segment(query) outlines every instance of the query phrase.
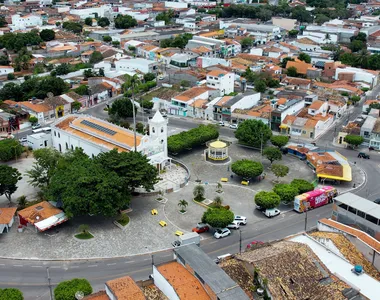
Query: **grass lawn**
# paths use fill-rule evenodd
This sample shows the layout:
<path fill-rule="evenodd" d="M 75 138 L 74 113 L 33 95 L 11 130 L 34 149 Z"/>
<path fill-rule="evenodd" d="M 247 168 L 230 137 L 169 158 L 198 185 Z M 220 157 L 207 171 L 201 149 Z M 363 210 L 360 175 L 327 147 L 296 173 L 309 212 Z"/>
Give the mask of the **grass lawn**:
<path fill-rule="evenodd" d="M 200 202 L 201 202 L 207 198 L 201 197 L 203 198 L 194 198 L 195 201 Z"/>
<path fill-rule="evenodd" d="M 117 221 L 120 225 L 125 226 L 128 224 L 130 219 L 129 218 L 127 215 L 125 215 L 121 216 L 118 220 L 117 218 Z"/>
<path fill-rule="evenodd" d="M 76 234 L 75 237 L 79 239 L 86 240 L 94 238 L 94 237 L 91 233 L 87 232 L 81 232 L 83 233 Z"/>
<path fill-rule="evenodd" d="M 209 204 L 208 207 L 213 208 L 219 208 L 221 207 L 217 205 L 213 202 Z"/>

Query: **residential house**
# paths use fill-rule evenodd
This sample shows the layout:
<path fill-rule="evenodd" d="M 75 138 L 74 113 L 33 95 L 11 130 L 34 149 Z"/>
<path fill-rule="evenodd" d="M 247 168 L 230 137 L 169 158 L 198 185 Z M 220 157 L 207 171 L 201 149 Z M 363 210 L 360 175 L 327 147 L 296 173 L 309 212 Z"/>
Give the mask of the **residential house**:
<path fill-rule="evenodd" d="M 186 68 L 190 66 L 191 65 L 195 65 L 196 63 L 196 59 L 198 55 L 193 55 L 186 53 L 174 53 L 174 54 L 170 56 L 170 65 L 181 68 Z"/>
<path fill-rule="evenodd" d="M 286 69 L 289 69 L 290 67 L 294 67 L 297 69 L 297 73 L 301 74 L 306 76 L 307 74 L 307 70 L 310 68 L 312 68 L 312 65 L 303 61 L 297 59 L 294 61 L 288 61 L 286 65 Z"/>
<path fill-rule="evenodd" d="M 231 123 L 239 124 L 244 121 L 247 120 L 256 120 L 261 121 L 269 126 L 270 126 L 270 119 L 273 108 L 271 105 L 267 104 L 260 104 L 262 105 L 257 105 L 249 109 L 234 109 L 232 113 L 232 121 Z"/>
<path fill-rule="evenodd" d="M 36 231 L 42 232 L 47 230 L 58 225 L 67 221 L 68 219 L 64 212 L 60 209 L 54 206 L 47 201 L 43 201 L 18 211 L 19 221 L 20 225 L 27 226 L 31 225 L 35 227 Z"/>
<path fill-rule="evenodd" d="M 317 100 L 313 102 L 312 103 L 307 109 L 308 109 L 308 114 L 312 116 L 315 116 L 319 114 L 324 115 L 326 115 L 328 108 L 328 102 L 323 101 L 319 100 Z"/>
<path fill-rule="evenodd" d="M 218 57 L 221 52 L 222 44 L 225 48 L 226 41 L 216 39 L 199 36 L 192 36 L 194 37 L 190 40 L 189 40 L 186 46 L 186 49 L 192 50 L 193 48 L 197 48 L 201 46 L 203 46 L 212 50 L 212 54 L 214 57 Z"/>
<path fill-rule="evenodd" d="M 12 29 L 12 31 L 24 30 L 28 28 L 35 28 L 43 25 L 43 21 L 41 16 L 37 14 L 30 14 L 23 16 L 22 16 L 18 14 L 14 14 L 16 15 L 12 15 L 12 22 L 13 23 L 8 26 Z"/>
<path fill-rule="evenodd" d="M 297 40 L 291 43 L 302 51 L 309 52 L 313 52 L 321 50 L 320 44 L 317 42 L 316 42 L 308 37 L 298 36 Z"/>
<path fill-rule="evenodd" d="M 197 99 L 199 100 L 195 100 L 192 104 L 188 105 L 190 106 L 190 109 L 188 111 L 188 115 L 189 117 L 198 118 L 202 119 L 209 120 L 211 114 L 206 114 L 206 110 L 209 105 L 209 101 L 206 99 Z"/>
<path fill-rule="evenodd" d="M 360 120 L 360 122 L 357 120 L 349 122 L 346 126 L 343 126 L 341 132 L 340 130 L 335 140 L 336 143 L 340 145 L 342 145 L 346 147 L 348 146 L 344 139 L 347 135 L 361 135 L 361 128 L 364 122 L 365 121 Z M 369 132 L 366 134 L 369 135 Z"/>
<path fill-rule="evenodd" d="M 263 55 L 266 56 L 273 58 L 279 59 L 283 52 L 281 48 L 276 48 L 278 47 L 270 46 L 272 47 L 264 48 L 263 51 Z"/>
<path fill-rule="evenodd" d="M 9 232 L 9 230 L 12 226 L 14 222 L 15 216 L 16 210 L 17 212 L 17 207 L 1 207 L 0 210 L 0 234 L 1 234 L 5 232 Z"/>
<path fill-rule="evenodd" d="M 369 147 L 372 147 L 377 150 L 380 150 L 380 118 L 377 118 L 371 132 L 369 140 Z M 370 118 L 370 117 L 371 116 L 367 117 Z"/>
<path fill-rule="evenodd" d="M 286 76 L 281 82 L 283 84 L 294 87 L 294 89 L 302 89 L 309 90 L 311 86 L 311 82 L 313 82 L 309 79 L 305 79 L 301 78 L 293 77 Z"/>
<path fill-rule="evenodd" d="M 38 119 L 38 123 L 43 124 L 44 124 L 55 118 L 55 114 L 54 109 L 42 100 L 33 100 L 31 101 L 26 101 L 18 102 L 18 105 L 31 116 L 33 116 L 37 118 Z"/>
<path fill-rule="evenodd" d="M 171 103 L 168 108 L 168 112 L 173 115 L 186 116 L 188 115 L 188 110 L 192 108 L 188 107 L 195 101 L 199 99 L 207 100 L 219 93 L 218 90 L 207 87 L 202 86 L 200 87 L 195 87 L 191 88 L 176 96 L 171 99 Z"/>
<path fill-rule="evenodd" d="M 72 91 L 68 92 L 68 93 L 60 95 L 61 99 L 62 98 L 72 106 L 73 102 L 77 102 L 81 103 L 81 108 L 87 107 L 88 105 L 88 103 L 87 102 L 89 97 L 86 95 L 80 95 Z M 71 112 L 73 113 L 75 112 L 72 107 L 71 108 Z"/>
<path fill-rule="evenodd" d="M 81 53 L 80 57 L 82 62 L 85 63 L 89 63 L 91 56 L 94 52 L 93 50 L 87 50 L 89 51 L 85 51 Z"/>
<path fill-rule="evenodd" d="M 372 88 L 377 85 L 380 72 L 379 71 L 367 70 L 358 68 L 348 67 L 338 67 L 335 71 L 335 80 L 345 80 L 349 82 L 359 82 L 371 88 Z"/>
<path fill-rule="evenodd" d="M 328 100 L 328 104 L 329 108 L 328 109 L 330 114 L 334 114 L 335 116 L 339 118 L 343 116 L 345 113 L 347 109 L 347 103 L 341 101 L 335 100 Z"/>
<path fill-rule="evenodd" d="M 161 49 L 160 48 L 154 45 L 148 44 L 144 44 L 136 47 L 137 53 L 137 55 L 143 58 L 150 60 L 155 60 L 156 56 L 157 50 Z"/>
<path fill-rule="evenodd" d="M 144 300 L 146 299 L 141 289 L 137 285 L 130 276 L 123 277 L 107 281 L 105 284 L 105 290 L 103 299 L 125 299 Z M 89 298 L 85 297 L 83 300 L 87 299 L 88 300 L 92 299 L 96 300 L 95 296 L 94 298 L 89 297 Z"/>
<path fill-rule="evenodd" d="M 214 70 L 208 73 L 207 74 L 207 79 L 206 77 L 207 85 L 208 87 L 212 88 L 217 89 L 220 91 L 220 95 L 228 95 L 234 91 L 235 74 L 234 73 L 221 70 Z"/>
<path fill-rule="evenodd" d="M 324 26 L 308 25 L 303 32 L 303 36 L 312 37 L 320 37 L 316 42 L 320 44 L 325 43 L 347 43 L 351 42 L 350 38 L 358 34 L 358 30 L 355 28 L 346 28 L 335 26 Z"/>
<path fill-rule="evenodd" d="M 312 87 L 319 90 L 324 90 L 329 89 L 340 92 L 346 92 L 351 95 L 363 95 L 364 92 L 359 88 L 360 84 L 356 83 L 348 82 L 344 80 L 342 81 L 336 81 L 332 83 L 331 84 L 322 82 L 316 81 L 313 82 Z"/>
<path fill-rule="evenodd" d="M 0 66 L 0 77 L 3 76 L 8 76 L 6 75 L 10 74 L 14 73 L 14 68 L 11 66 Z"/>
<path fill-rule="evenodd" d="M 43 132 L 36 133 L 28 135 L 27 136 L 27 146 L 34 150 L 45 148 L 50 148 L 52 147 L 52 143 L 51 132 L 45 131 Z"/>
<path fill-rule="evenodd" d="M 295 99 L 289 100 L 285 99 L 279 103 L 272 112 L 271 115 L 271 129 L 276 131 L 280 131 L 281 127 L 280 127 L 285 118 L 289 115 L 295 115 L 301 110 L 305 107 L 305 100 L 303 99 Z"/>
<path fill-rule="evenodd" d="M 376 103 L 380 104 L 380 100 L 366 100 L 363 105 L 362 108 L 362 113 L 367 114 L 369 112 L 370 106 L 371 104 Z"/>
<path fill-rule="evenodd" d="M 144 74 L 149 73 L 156 73 L 158 69 L 158 64 L 157 62 L 141 58 L 132 58 L 128 59 L 121 59 L 115 62 L 115 65 L 116 71 L 133 71 L 138 70 Z"/>
<path fill-rule="evenodd" d="M 371 137 L 372 132 L 375 126 L 377 119 L 376 117 L 371 116 L 367 116 L 367 117 L 362 125 L 360 129 L 360 136 L 362 136 L 364 138 L 365 142 L 368 142 L 368 144 Z"/>

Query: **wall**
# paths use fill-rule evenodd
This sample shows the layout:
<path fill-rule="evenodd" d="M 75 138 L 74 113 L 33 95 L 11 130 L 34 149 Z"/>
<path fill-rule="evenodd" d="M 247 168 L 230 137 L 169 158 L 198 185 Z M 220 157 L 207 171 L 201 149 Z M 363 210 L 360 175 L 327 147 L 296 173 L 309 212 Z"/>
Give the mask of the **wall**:
<path fill-rule="evenodd" d="M 256 93 L 254 94 L 245 96 L 239 101 L 233 105 L 231 107 L 231 112 L 238 108 L 239 109 L 247 109 L 257 105 L 260 100 L 261 96 L 261 93 Z"/>
<path fill-rule="evenodd" d="M 153 272 L 154 284 L 171 300 L 180 300 L 180 299 L 174 289 L 161 274 L 157 269 L 156 266 L 153 265 Z"/>
<path fill-rule="evenodd" d="M 305 100 L 302 100 L 282 111 L 281 112 L 281 122 L 283 122 L 283 121 L 287 115 L 293 115 L 297 112 L 301 110 L 305 105 Z"/>
<path fill-rule="evenodd" d="M 52 147 L 52 139 L 51 134 L 33 134 L 27 136 L 27 143 L 30 148 L 31 146 L 33 150 L 39 149 Z"/>

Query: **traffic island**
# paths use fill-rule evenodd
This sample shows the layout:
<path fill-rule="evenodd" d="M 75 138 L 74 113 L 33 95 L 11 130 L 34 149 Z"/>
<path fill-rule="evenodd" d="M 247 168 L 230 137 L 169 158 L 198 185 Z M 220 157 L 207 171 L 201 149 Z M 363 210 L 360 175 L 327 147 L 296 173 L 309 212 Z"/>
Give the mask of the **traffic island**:
<path fill-rule="evenodd" d="M 94 238 L 94 236 L 89 232 L 81 232 L 81 233 L 74 235 L 74 238 L 78 240 L 89 240 Z"/>
<path fill-rule="evenodd" d="M 127 227 L 130 222 L 130 219 L 128 215 L 124 214 L 122 214 L 118 219 L 114 221 L 114 223 L 116 226 L 124 231 Z"/>

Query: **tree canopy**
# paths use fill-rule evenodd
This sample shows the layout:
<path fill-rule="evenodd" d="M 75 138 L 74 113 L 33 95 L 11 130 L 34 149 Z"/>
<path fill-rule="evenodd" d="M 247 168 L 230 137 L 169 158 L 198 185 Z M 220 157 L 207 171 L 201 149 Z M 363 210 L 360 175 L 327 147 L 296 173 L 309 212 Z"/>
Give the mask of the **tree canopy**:
<path fill-rule="evenodd" d="M 255 91 L 262 93 L 264 93 L 266 90 L 267 86 L 265 81 L 263 80 L 256 80 L 254 85 Z"/>
<path fill-rule="evenodd" d="M 278 164 L 274 164 L 271 166 L 271 170 L 277 178 L 278 179 L 280 177 L 285 177 L 288 173 L 289 171 L 289 167 L 284 165 Z"/>
<path fill-rule="evenodd" d="M 128 118 L 133 116 L 133 105 L 130 99 L 124 97 L 115 100 L 110 107 L 108 111 L 108 113 L 112 120 L 116 120 Z"/>
<path fill-rule="evenodd" d="M 24 149 L 22 145 L 17 140 L 13 139 L 2 139 L 4 140 L 0 140 L 0 161 L 4 161 L 3 162 L 12 160 L 20 156 Z"/>
<path fill-rule="evenodd" d="M 291 185 L 297 188 L 298 189 L 298 193 L 301 194 L 314 190 L 314 185 L 306 180 L 302 179 L 294 179 L 293 181 L 292 179 Z"/>
<path fill-rule="evenodd" d="M 95 64 L 101 62 L 103 60 L 103 56 L 101 52 L 97 51 L 94 51 L 91 55 L 89 61 L 91 64 Z"/>
<path fill-rule="evenodd" d="M 224 228 L 234 220 L 234 213 L 231 211 L 224 208 L 212 208 L 214 209 L 209 208 L 203 215 L 201 220 L 203 224 L 204 223 L 208 224 L 212 227 L 217 228 Z"/>
<path fill-rule="evenodd" d="M 289 139 L 289 137 L 284 135 L 272 135 L 270 139 L 271 143 L 275 146 L 279 148 L 283 147 L 288 143 Z"/>
<path fill-rule="evenodd" d="M 311 57 L 307 54 L 303 52 L 302 52 L 298 55 L 298 59 L 307 63 L 310 63 L 311 61 Z"/>
<path fill-rule="evenodd" d="M 64 22 L 62 25 L 63 28 L 69 31 L 71 31 L 78 34 L 82 32 L 83 27 L 80 23 L 74 22 L 68 21 L 70 22 Z"/>
<path fill-rule="evenodd" d="M 3 289 L 0 289 L 0 300 L 22 300 L 24 299 L 23 294 L 20 290 L 13 288 L 7 288 Z"/>
<path fill-rule="evenodd" d="M 16 191 L 18 187 L 17 186 L 18 181 L 22 179 L 21 173 L 15 168 L 5 165 L 0 165 L 0 195 L 5 195 L 9 202 L 13 201 L 12 200 L 11 195 Z"/>
<path fill-rule="evenodd" d="M 99 26 L 104 27 L 106 27 L 110 25 L 110 23 L 109 19 L 105 17 L 100 17 L 102 18 L 99 18 L 97 22 Z"/>
<path fill-rule="evenodd" d="M 114 20 L 115 26 L 116 28 L 121 29 L 127 29 L 133 27 L 134 27 L 137 25 L 137 21 L 132 16 L 128 15 L 118 15 Z"/>
<path fill-rule="evenodd" d="M 293 201 L 295 196 L 296 196 L 300 193 L 299 192 L 297 187 L 290 184 L 276 184 L 273 190 L 276 194 L 280 196 L 282 202 L 287 203 L 289 203 Z"/>
<path fill-rule="evenodd" d="M 41 37 L 40 36 L 37 31 L 32 30 L 31 32 L 23 33 L 5 33 L 4 35 L 0 36 L 0 48 L 5 48 L 10 51 L 14 51 L 17 52 L 19 51 L 23 48 L 29 45 L 36 46 L 34 45 L 39 45 L 42 41 Z"/>
<path fill-rule="evenodd" d="M 43 41 L 50 41 L 55 39 L 55 32 L 53 30 L 49 29 L 45 29 L 40 32 L 40 36 Z"/>
<path fill-rule="evenodd" d="M 55 300 L 71 300 L 75 299 L 75 294 L 79 291 L 83 292 L 85 296 L 91 294 L 93 290 L 88 280 L 84 279 L 77 278 L 65 281 L 64 281 L 58 284 L 54 290 L 54 296 Z"/>
<path fill-rule="evenodd" d="M 103 41 L 108 43 L 112 41 L 112 37 L 107 35 L 108 36 L 103 36 Z"/>
<path fill-rule="evenodd" d="M 264 156 L 269 160 L 271 164 L 276 160 L 281 160 L 282 158 L 282 154 L 280 150 L 276 147 L 268 147 L 263 150 L 263 156 Z"/>
<path fill-rule="evenodd" d="M 235 161 L 231 166 L 231 171 L 237 175 L 246 178 L 253 178 L 258 176 L 262 174 L 264 169 L 262 164 L 260 163 L 262 162 L 257 162 L 246 159 L 242 159 L 242 160 Z"/>
<path fill-rule="evenodd" d="M 272 135 L 272 132 L 269 127 L 260 120 L 245 120 L 240 124 L 238 128 L 235 132 L 235 137 L 239 140 L 239 144 L 240 143 L 257 148 L 261 148 L 261 145 L 265 145 Z"/>
<path fill-rule="evenodd" d="M 210 125 L 200 125 L 196 128 L 173 135 L 168 137 L 168 151 L 171 153 L 180 153 L 188 149 L 199 146 L 211 140 L 218 138 L 219 134 L 217 127 L 214 125 L 208 124 Z"/>
<path fill-rule="evenodd" d="M 298 72 L 296 67 L 292 66 L 288 68 L 287 69 L 286 74 L 291 77 L 296 77 L 298 76 Z"/>
<path fill-rule="evenodd" d="M 354 135 L 348 135 L 344 137 L 344 141 L 348 144 L 354 147 L 356 147 L 360 145 L 364 142 L 364 138 L 362 136 Z"/>
<path fill-rule="evenodd" d="M 166 39 L 160 41 L 160 47 L 162 48 L 175 47 L 179 48 L 184 49 L 190 39 L 192 39 L 193 35 L 189 33 L 183 33 L 185 34 L 178 35 L 174 38 Z"/>
<path fill-rule="evenodd" d="M 165 21 L 165 25 L 168 25 L 174 17 L 174 11 L 171 9 L 167 10 L 169 11 L 165 11 L 161 13 L 159 13 L 156 17 L 156 21 Z"/>
<path fill-rule="evenodd" d="M 85 22 L 84 20 L 85 25 L 90 26 L 92 26 L 93 18 L 92 17 L 89 17 L 85 18 Z"/>
<path fill-rule="evenodd" d="M 259 191 L 255 196 L 255 204 L 259 206 L 266 209 L 271 209 L 277 207 L 280 203 L 281 199 L 279 195 L 272 191 Z"/>

